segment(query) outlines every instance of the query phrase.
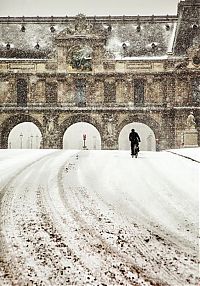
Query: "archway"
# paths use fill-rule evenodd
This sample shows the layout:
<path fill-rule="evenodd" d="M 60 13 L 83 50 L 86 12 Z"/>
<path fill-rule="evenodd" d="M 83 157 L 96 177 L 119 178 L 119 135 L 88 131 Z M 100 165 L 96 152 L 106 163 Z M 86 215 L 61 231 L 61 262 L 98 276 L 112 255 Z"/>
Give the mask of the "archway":
<path fill-rule="evenodd" d="M 118 141 L 119 149 L 122 150 L 128 150 L 130 149 L 129 134 L 132 128 L 136 130 L 138 133 L 141 139 L 140 148 L 141 151 L 155 151 L 156 149 L 156 140 L 155 135 L 153 131 L 150 127 L 143 123 L 136 122 L 132 122 L 124 126 L 121 131 L 119 135 Z"/>
<path fill-rule="evenodd" d="M 17 149 L 37 149 L 41 148 L 42 135 L 39 129 L 34 123 L 30 122 L 24 122 L 16 125 L 10 132 L 8 138 L 8 148 Z"/>
<path fill-rule="evenodd" d="M 101 139 L 99 131 L 91 124 L 86 122 L 80 122 L 72 124 L 70 127 L 69 126 L 66 130 L 63 137 L 63 149 L 78 149 L 78 150 L 82 149 L 97 150 L 101 149 Z"/>
<path fill-rule="evenodd" d="M 41 123 L 36 119 L 28 114 L 17 114 L 19 115 L 12 116 L 8 118 L 2 123 L 1 128 L 1 148 L 3 148 L 5 149 L 10 147 L 9 145 L 8 138 L 10 133 L 14 127 L 21 123 L 33 123 L 33 124 L 37 129 L 39 132 L 32 134 L 36 136 L 37 134 L 41 136 L 43 129 Z M 21 148 L 21 144 L 20 142 L 20 146 Z M 13 148 L 12 145 L 11 146 L 11 148 Z M 38 140 L 39 142 L 39 137 Z M 31 136 L 31 134 L 29 135 Z"/>

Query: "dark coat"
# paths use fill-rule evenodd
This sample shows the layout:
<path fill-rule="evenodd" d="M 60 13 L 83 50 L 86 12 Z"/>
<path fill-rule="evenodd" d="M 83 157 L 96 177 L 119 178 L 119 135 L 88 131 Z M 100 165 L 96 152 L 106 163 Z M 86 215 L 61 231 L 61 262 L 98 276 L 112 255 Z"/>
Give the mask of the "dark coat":
<path fill-rule="evenodd" d="M 141 141 L 139 136 L 137 132 L 133 131 L 131 131 L 131 133 L 129 135 L 129 141 L 131 141 L 131 143 L 137 144 Z"/>

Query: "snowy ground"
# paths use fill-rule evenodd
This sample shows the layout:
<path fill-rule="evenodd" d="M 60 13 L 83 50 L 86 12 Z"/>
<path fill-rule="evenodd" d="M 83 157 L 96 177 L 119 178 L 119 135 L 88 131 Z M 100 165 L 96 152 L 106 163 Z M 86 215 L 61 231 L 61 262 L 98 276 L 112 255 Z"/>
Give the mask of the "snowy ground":
<path fill-rule="evenodd" d="M 198 191 L 200 175 L 199 162 L 199 149 L 169 150 L 165 152 L 139 152 L 139 158 L 131 158 L 129 151 L 69 151 L 47 150 L 0 150 L 0 201 L 1 205 L 0 228 L 0 285 L 15 285 L 19 286 L 30 285 L 116 285 L 166 285 L 175 286 L 198 285 L 198 270 L 197 266 L 198 252 Z"/>

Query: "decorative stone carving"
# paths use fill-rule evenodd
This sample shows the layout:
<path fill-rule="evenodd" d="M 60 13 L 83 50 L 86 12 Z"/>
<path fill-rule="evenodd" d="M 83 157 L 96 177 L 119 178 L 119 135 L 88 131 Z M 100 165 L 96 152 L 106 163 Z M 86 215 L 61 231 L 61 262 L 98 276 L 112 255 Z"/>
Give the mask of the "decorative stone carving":
<path fill-rule="evenodd" d="M 78 14 L 75 18 L 74 24 L 68 24 L 67 28 L 60 32 L 56 38 L 57 39 L 64 39 L 73 37 L 86 36 L 86 35 L 90 38 L 95 35 L 99 37 L 101 36 L 105 36 L 107 35 L 107 31 L 103 25 L 104 24 L 96 24 L 89 22 L 84 14 Z"/>
<path fill-rule="evenodd" d="M 183 133 L 183 146 L 186 147 L 198 147 L 198 131 L 196 129 L 196 125 L 194 116 L 192 111 L 191 111 L 187 118 L 186 123 L 186 128 Z"/>
<path fill-rule="evenodd" d="M 113 137 L 113 118 L 114 120 L 113 115 L 112 115 L 108 118 L 107 129 L 108 137 Z"/>
<path fill-rule="evenodd" d="M 77 33 L 86 34 L 91 32 L 92 26 L 87 20 L 85 15 L 83 14 L 78 14 L 76 17 L 75 21 L 74 32 L 75 33 Z"/>
<path fill-rule="evenodd" d="M 72 68 L 79 70 L 86 71 L 91 71 L 92 69 L 92 64 L 91 59 L 92 49 L 89 47 L 86 46 L 78 49 L 77 49 L 72 53 L 71 60 L 70 65 L 71 63 Z"/>
<path fill-rule="evenodd" d="M 196 123 L 195 124 L 195 119 L 192 111 L 191 111 L 187 118 L 187 129 L 195 129 Z"/>
<path fill-rule="evenodd" d="M 95 62 L 96 67 L 101 62 L 104 57 L 105 49 L 105 44 L 107 35 L 107 31 L 102 23 L 93 23 L 88 20 L 83 14 L 80 14 L 75 17 L 75 21 L 69 24 L 67 28 L 62 31 L 56 36 L 55 41 L 57 48 L 57 52 L 59 65 L 58 69 L 63 70 L 71 71 L 71 69 L 79 71 L 91 71 Z M 67 63 L 66 68 L 62 63 Z"/>
<path fill-rule="evenodd" d="M 49 134 L 53 134 L 54 132 L 54 126 L 55 128 L 54 123 L 54 117 L 53 117 L 49 119 L 47 126 L 47 133 Z"/>
<path fill-rule="evenodd" d="M 104 114 L 103 118 L 104 126 L 104 136 L 103 134 L 104 140 L 104 144 L 103 148 L 107 149 L 111 149 L 115 148 L 117 143 L 116 138 L 116 127 L 115 123 L 117 120 L 116 116 L 112 114 Z"/>
<path fill-rule="evenodd" d="M 57 142 L 58 142 L 57 138 L 58 134 L 56 126 L 57 118 L 57 116 L 48 115 L 50 116 L 45 118 L 47 123 L 46 122 L 45 139 L 45 145 L 49 147 L 47 148 L 57 148 Z"/>
<path fill-rule="evenodd" d="M 189 63 L 188 59 L 185 59 L 176 64 L 175 69 L 176 70 L 182 70 L 187 69 Z"/>

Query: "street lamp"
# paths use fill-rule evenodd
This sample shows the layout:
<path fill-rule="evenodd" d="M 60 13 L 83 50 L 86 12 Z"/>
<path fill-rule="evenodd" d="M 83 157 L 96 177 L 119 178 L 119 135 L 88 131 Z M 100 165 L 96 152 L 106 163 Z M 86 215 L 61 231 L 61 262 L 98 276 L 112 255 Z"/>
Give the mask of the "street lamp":
<path fill-rule="evenodd" d="M 30 146 L 32 150 L 33 137 L 33 135 L 31 135 L 30 138 Z"/>
<path fill-rule="evenodd" d="M 30 137 L 28 135 L 27 142 L 27 149 L 31 148 L 30 147 Z"/>
<path fill-rule="evenodd" d="M 23 134 L 21 132 L 20 137 L 20 147 L 22 150 L 23 140 Z"/>
<path fill-rule="evenodd" d="M 96 145 L 96 136 L 93 136 L 93 147 L 95 150 L 97 146 Z"/>
<path fill-rule="evenodd" d="M 36 135 L 36 149 L 39 149 L 39 145 L 38 147 L 39 143 L 38 145 L 39 140 L 38 142 L 39 137 L 40 136 Z"/>
<path fill-rule="evenodd" d="M 86 147 L 85 143 L 86 139 L 86 134 L 83 134 L 83 148 L 85 151 Z"/>

